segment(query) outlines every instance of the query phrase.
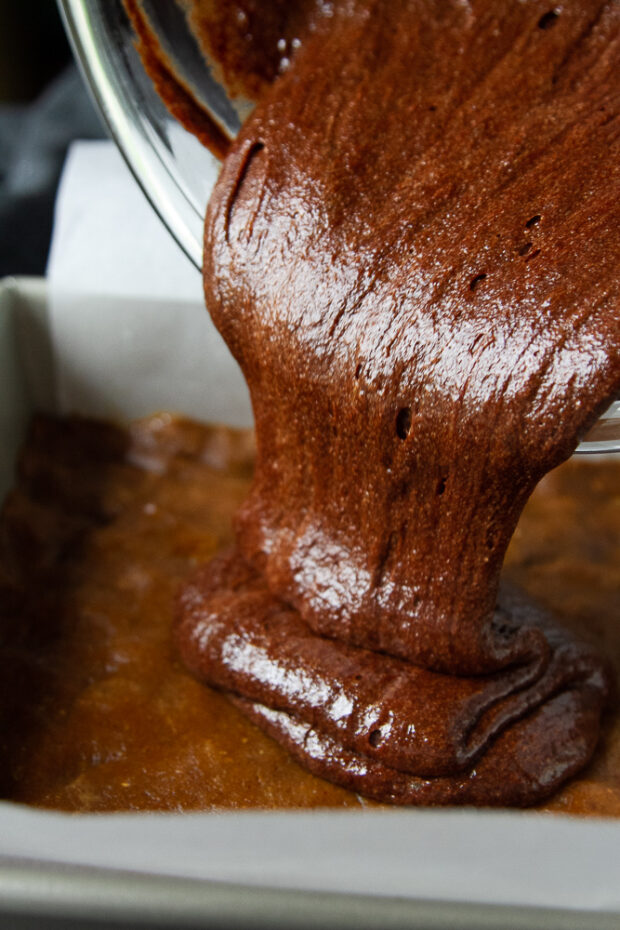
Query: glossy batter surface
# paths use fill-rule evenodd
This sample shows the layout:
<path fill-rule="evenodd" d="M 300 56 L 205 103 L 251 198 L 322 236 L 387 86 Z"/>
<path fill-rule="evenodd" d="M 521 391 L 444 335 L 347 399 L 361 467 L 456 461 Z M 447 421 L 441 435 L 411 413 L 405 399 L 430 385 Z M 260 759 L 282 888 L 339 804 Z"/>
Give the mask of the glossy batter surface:
<path fill-rule="evenodd" d="M 248 492 L 253 458 L 252 437 L 161 415 L 134 425 L 128 433 L 100 423 L 37 419 L 22 455 L 17 484 L 4 506 L 0 523 L 0 779 L 2 798 L 71 811 L 230 809 L 253 807 L 359 806 L 364 800 L 309 774 L 252 724 L 221 694 L 196 682 L 183 668 L 171 643 L 170 619 L 179 585 L 195 567 L 232 543 L 231 517 Z M 567 626 L 591 641 L 620 669 L 620 462 L 571 461 L 545 478 L 525 509 L 509 550 L 504 574 L 509 581 L 520 583 L 545 606 L 558 610 Z M 586 771 L 558 792 L 547 809 L 620 816 L 620 717 L 615 700 L 605 721 L 602 744 Z"/>
<path fill-rule="evenodd" d="M 405 803 L 531 804 L 543 799 L 589 760 L 611 679 L 604 662 L 535 607 L 498 583 L 503 558 L 523 505 L 541 477 L 568 456 L 588 427 L 620 389 L 619 218 L 620 9 L 615 3 L 588 0 L 551 10 L 543 3 L 364 1 L 259 5 L 191 4 L 190 17 L 210 51 L 249 87 L 252 68 L 260 80 L 258 104 L 231 146 L 206 213 L 204 267 L 206 304 L 247 378 L 255 413 L 258 452 L 255 481 L 236 519 L 237 549 L 194 575 L 181 602 L 176 633 L 184 660 L 200 679 L 232 690 L 245 711 L 315 773 L 377 799 Z"/>
<path fill-rule="evenodd" d="M 616 3 L 590 0 L 550 9 L 545 3 L 444 2 L 363 0 L 279 2 L 182 0 L 199 43 L 230 90 L 259 100 L 231 145 L 206 215 L 204 273 L 207 306 L 248 380 L 255 413 L 258 452 L 255 481 L 236 519 L 236 548 L 195 572 L 180 600 L 175 634 L 186 665 L 203 681 L 230 689 L 237 705 L 314 773 L 378 799 L 400 803 L 532 804 L 547 796 L 588 761 L 596 743 L 599 717 L 613 680 L 605 660 L 498 578 L 509 540 L 528 496 L 543 475 L 564 460 L 620 387 L 619 215 L 620 11 Z M 180 83 L 160 80 L 161 50 L 137 3 L 129 3 L 143 58 L 170 110 L 210 146 L 201 124 L 208 116 Z"/>

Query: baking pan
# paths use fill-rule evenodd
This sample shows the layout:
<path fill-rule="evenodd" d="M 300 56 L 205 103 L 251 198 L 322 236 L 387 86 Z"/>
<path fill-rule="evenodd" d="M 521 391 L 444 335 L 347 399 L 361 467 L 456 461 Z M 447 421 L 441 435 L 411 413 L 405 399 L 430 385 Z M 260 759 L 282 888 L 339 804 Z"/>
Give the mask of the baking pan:
<path fill-rule="evenodd" d="M 448 810 L 337 811 L 212 814 L 67 815 L 36 810 L 0 802 L 0 928 L 107 927 L 337 928 L 435 928 L 444 930 L 543 928 L 608 928 L 620 926 L 620 822 L 532 813 Z M 55 344 L 44 283 L 41 279 L 12 279 L 0 284 L 0 497 L 9 487 L 17 451 L 33 409 L 56 410 L 55 364 L 60 348 Z M 184 377 L 182 370 L 171 385 L 170 408 L 176 409 L 174 392 Z M 87 387 L 86 397 L 105 389 L 104 381 Z M 141 339 L 135 352 L 149 352 L 148 340 Z"/>

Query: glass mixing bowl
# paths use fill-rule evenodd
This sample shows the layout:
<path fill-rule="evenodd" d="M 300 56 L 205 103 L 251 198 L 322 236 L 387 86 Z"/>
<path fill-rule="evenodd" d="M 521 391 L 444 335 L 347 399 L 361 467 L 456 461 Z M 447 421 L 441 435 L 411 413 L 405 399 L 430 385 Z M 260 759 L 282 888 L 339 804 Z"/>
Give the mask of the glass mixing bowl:
<path fill-rule="evenodd" d="M 134 34 L 121 0 L 59 0 L 59 6 L 75 56 L 102 117 L 134 175 L 159 216 L 195 266 L 200 269 L 202 261 L 202 231 L 206 204 L 219 168 L 218 160 L 171 117 L 153 87 L 134 46 Z M 165 49 L 180 74 L 186 78 L 229 136 L 234 138 L 245 115 L 243 108 L 230 103 L 223 88 L 215 81 L 187 26 L 183 13 L 172 0 L 145 0 L 143 5 Z"/>
<path fill-rule="evenodd" d="M 165 225 L 199 271 L 201 266 L 203 219 L 208 198 L 219 169 L 216 158 L 169 115 L 143 68 L 134 44 L 134 35 L 120 0 L 57 0 L 76 57 L 102 117 L 142 189 Z M 143 0 L 143 6 L 164 48 L 178 72 L 192 87 L 228 136 L 233 139 L 252 106 L 248 103 L 229 100 L 224 89 L 215 79 L 187 26 L 183 13 L 173 0 Z M 620 452 L 620 400 L 613 403 L 576 449 L 580 453 Z"/>

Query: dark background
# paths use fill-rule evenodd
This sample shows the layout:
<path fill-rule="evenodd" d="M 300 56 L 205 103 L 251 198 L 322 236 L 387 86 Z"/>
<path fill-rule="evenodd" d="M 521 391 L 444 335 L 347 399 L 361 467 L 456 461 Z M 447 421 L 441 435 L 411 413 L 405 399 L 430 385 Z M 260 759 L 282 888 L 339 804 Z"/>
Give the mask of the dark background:
<path fill-rule="evenodd" d="M 48 254 L 57 184 L 68 145 L 75 138 L 99 138 L 105 135 L 73 61 L 56 5 L 52 0 L 31 0 L 21 3 L 10 0 L 0 0 L 0 275 L 44 274 Z"/>

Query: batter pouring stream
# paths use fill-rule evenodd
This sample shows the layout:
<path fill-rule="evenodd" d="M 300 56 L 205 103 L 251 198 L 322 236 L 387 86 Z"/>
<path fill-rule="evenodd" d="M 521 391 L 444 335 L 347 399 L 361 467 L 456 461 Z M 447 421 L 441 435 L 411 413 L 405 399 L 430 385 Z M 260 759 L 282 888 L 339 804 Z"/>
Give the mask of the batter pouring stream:
<path fill-rule="evenodd" d="M 181 595 L 176 631 L 185 662 L 200 678 L 228 691 L 240 707 L 316 773 L 375 798 L 403 803 L 530 804 L 545 796 L 590 759 L 609 682 L 605 665 L 588 646 L 576 643 L 547 616 L 498 583 L 503 557 L 522 508 L 540 477 L 569 456 L 582 435 L 620 389 L 620 305 L 617 272 L 620 177 L 620 6 L 589 0 L 552 9 L 540 2 L 355 0 L 317 3 L 268 5 L 276 24 L 272 38 L 263 36 L 260 78 L 269 84 L 226 158 L 206 216 L 204 276 L 207 306 L 248 380 L 256 419 L 258 458 L 253 489 L 237 520 L 237 548 L 201 570 Z M 249 1 L 235 18 L 213 3 L 203 40 L 217 33 L 224 71 L 255 12 Z M 289 67 L 268 83 L 279 61 L 277 35 L 292 36 L 297 37 Z"/>

